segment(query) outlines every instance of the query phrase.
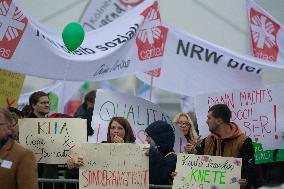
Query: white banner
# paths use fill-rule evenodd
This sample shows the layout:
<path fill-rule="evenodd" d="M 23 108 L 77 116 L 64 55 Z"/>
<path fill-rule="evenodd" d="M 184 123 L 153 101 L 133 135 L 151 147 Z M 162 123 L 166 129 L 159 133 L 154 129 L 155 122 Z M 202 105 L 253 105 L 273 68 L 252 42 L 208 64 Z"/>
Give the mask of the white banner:
<path fill-rule="evenodd" d="M 153 0 L 148 0 L 131 10 L 126 14 L 122 16 L 115 21 L 100 29 L 86 33 L 85 39 L 80 47 L 76 50 L 72 52 L 68 51 L 64 45 L 60 34 L 52 31 L 42 25 L 27 15 L 11 0 L 5 0 L 0 3 L 1 12 L 0 13 L 0 68 L 24 74 L 53 79 L 80 80 L 103 80 L 115 78 L 131 74 L 137 71 L 146 71 L 157 67 L 161 65 L 167 34 L 167 28 L 162 26 L 157 2 Z"/>
<path fill-rule="evenodd" d="M 99 89 L 96 96 L 96 103 L 94 109 L 92 121 L 92 127 L 95 132 L 93 136 L 89 137 L 89 142 L 98 143 L 107 140 L 107 130 L 109 122 L 113 116 L 125 117 L 129 122 L 132 127 L 134 133 L 136 137 L 136 143 L 146 143 L 145 138 L 145 128 L 150 124 L 155 121 L 160 120 L 166 121 L 170 124 L 173 125 L 171 120 L 169 116 L 162 112 L 159 106 L 141 98 L 130 95 L 125 94 L 116 92 L 107 91 Z"/>
<path fill-rule="evenodd" d="M 225 157 L 200 155 L 184 154 L 178 154 L 177 161 L 176 172 L 178 173 L 174 180 L 172 189 L 216 189 L 220 188 L 233 189 L 239 189 L 240 187 L 238 180 L 241 179 L 241 175 L 242 159 L 240 158 Z"/>
<path fill-rule="evenodd" d="M 236 123 L 247 136 L 251 137 L 253 141 L 261 143 L 265 149 L 282 149 L 284 145 L 284 140 L 282 137 L 284 130 L 283 124 L 284 122 L 284 102 L 283 98 L 284 90 L 284 85 L 275 85 L 259 88 L 253 88 L 238 90 L 226 91 L 201 95 L 196 98 L 196 111 L 200 134 L 206 137 L 209 133 L 208 127 L 206 123 L 207 115 L 209 108 L 215 104 L 226 104 L 230 109 L 232 113 L 231 121 Z"/>
<path fill-rule="evenodd" d="M 256 57 L 266 60 L 274 62 L 278 64 L 284 64 L 284 28 L 282 24 L 281 24 L 267 12 L 254 1 L 252 0 L 246 0 L 247 4 L 249 23 L 250 34 L 251 38 L 252 54 Z"/>
<path fill-rule="evenodd" d="M 262 60 L 249 56 L 241 55 L 228 50 L 188 34 L 186 34 L 172 27 L 169 27 L 169 32 L 166 45 L 160 77 L 154 77 L 153 86 L 166 90 L 189 96 L 195 96 L 202 93 L 232 89 L 237 89 L 260 86 L 262 69 L 266 66 L 283 69 L 283 65 L 270 64 Z M 137 75 L 137 77 L 148 84 L 150 83 L 151 76 L 143 73 Z"/>
<path fill-rule="evenodd" d="M 89 31 L 97 29 L 110 23 L 128 11 L 133 7 L 136 6 L 144 1 L 145 0 L 130 0 L 132 1 L 126 0 L 89 0 L 88 4 L 87 4 L 83 13 L 80 19 L 80 22 L 86 31 Z"/>

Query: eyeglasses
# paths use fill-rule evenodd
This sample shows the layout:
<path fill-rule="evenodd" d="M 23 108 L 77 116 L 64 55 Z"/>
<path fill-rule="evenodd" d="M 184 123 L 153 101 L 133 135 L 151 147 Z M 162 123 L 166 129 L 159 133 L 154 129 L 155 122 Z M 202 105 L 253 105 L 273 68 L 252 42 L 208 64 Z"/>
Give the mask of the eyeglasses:
<path fill-rule="evenodd" d="M 188 122 L 175 122 L 176 125 L 182 125 L 186 126 L 190 126 L 192 125 Z"/>

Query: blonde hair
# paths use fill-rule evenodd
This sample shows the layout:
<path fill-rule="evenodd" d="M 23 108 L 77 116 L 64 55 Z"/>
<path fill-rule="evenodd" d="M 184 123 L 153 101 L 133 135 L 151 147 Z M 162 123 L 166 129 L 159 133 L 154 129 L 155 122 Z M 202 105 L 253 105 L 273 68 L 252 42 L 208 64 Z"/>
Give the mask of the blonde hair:
<path fill-rule="evenodd" d="M 189 123 L 190 123 L 190 127 L 188 133 L 189 138 L 190 142 L 195 143 L 197 143 L 198 136 L 193 123 L 190 117 L 187 113 L 182 112 L 177 114 L 176 115 L 174 118 L 173 122 L 177 122 L 182 116 L 186 117 Z"/>

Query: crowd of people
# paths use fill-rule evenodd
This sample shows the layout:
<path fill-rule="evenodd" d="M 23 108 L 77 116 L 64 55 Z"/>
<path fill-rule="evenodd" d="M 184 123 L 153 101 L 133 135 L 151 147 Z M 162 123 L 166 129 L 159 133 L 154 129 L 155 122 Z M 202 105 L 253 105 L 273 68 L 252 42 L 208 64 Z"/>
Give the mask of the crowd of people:
<path fill-rule="evenodd" d="M 93 112 L 95 103 L 96 91 L 91 91 L 85 95 L 84 101 L 73 116 L 57 113 L 48 116 L 50 109 L 49 94 L 39 91 L 32 94 L 29 99 L 29 106 L 25 108 L 25 111 L 20 111 L 16 108 L 0 109 L 0 187 L 12 189 L 33 189 L 38 188 L 38 183 L 37 178 L 51 178 L 55 179 L 60 178 L 58 174 L 60 167 L 64 169 L 66 173 L 65 178 L 79 179 L 79 167 L 84 165 L 84 157 L 80 155 L 75 159 L 69 156 L 66 161 L 66 165 L 61 166 L 48 164 L 37 164 L 34 154 L 20 145 L 18 141 L 19 132 L 18 119 L 27 118 L 58 118 L 62 117 L 67 118 L 77 117 L 78 118 L 87 119 L 87 136 L 91 136 L 94 132 L 91 126 Z M 241 189 L 257 188 L 269 184 L 280 184 L 284 182 L 283 172 L 283 162 L 272 163 L 263 165 L 255 165 L 254 156 L 254 149 L 252 141 L 250 137 L 246 136 L 236 123 L 231 122 L 231 112 L 227 105 L 221 104 L 215 104 L 208 111 L 206 124 L 207 123 L 210 134 L 203 139 L 199 136 L 195 125 L 188 113 L 178 113 L 173 120 L 175 126 L 182 131 L 187 143 L 184 147 L 184 153 L 215 156 L 242 158 L 242 164 L 241 179 L 238 180 Z M 178 173 L 176 170 L 177 154 L 174 150 L 175 138 L 175 134 L 173 126 L 164 121 L 156 121 L 148 125 L 145 130 L 146 140 L 150 147 L 145 149 L 145 155 L 149 157 L 149 183 L 157 185 L 171 185 L 175 177 Z M 106 140 L 102 143 L 135 143 L 136 139 L 129 121 L 123 117 L 113 117 L 110 121 L 108 126 Z M 277 179 L 269 177 L 276 170 L 278 171 Z M 40 188 L 52 188 L 52 185 L 45 185 Z M 54 187 L 60 188 L 62 186 L 58 185 Z"/>

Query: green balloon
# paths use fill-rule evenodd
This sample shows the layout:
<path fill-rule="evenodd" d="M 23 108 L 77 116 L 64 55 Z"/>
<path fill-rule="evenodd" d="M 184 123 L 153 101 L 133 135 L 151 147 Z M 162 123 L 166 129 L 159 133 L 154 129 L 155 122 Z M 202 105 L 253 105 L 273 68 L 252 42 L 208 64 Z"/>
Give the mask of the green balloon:
<path fill-rule="evenodd" d="M 83 27 L 79 24 L 75 22 L 71 22 L 66 26 L 65 27 L 62 34 L 63 41 L 68 50 L 72 52 L 73 51 L 77 49 L 82 43 L 84 39 L 84 35 L 85 35 Z"/>

